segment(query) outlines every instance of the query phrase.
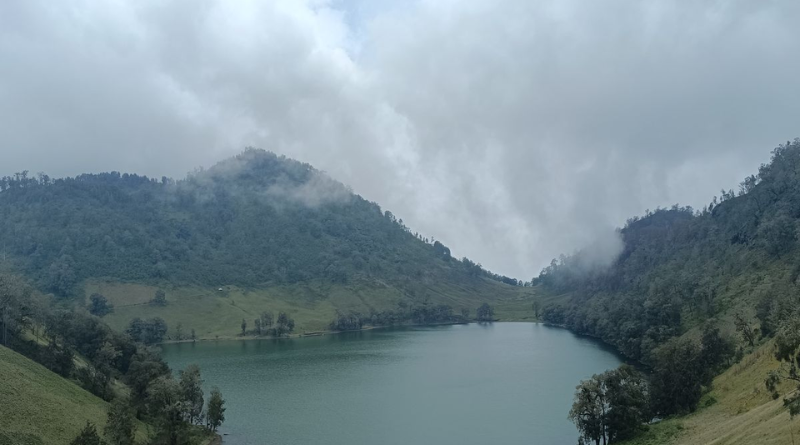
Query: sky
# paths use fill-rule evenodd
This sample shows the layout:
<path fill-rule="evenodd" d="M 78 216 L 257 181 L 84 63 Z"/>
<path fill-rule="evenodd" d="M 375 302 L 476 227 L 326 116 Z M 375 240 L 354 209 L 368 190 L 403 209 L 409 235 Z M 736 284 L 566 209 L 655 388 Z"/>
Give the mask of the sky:
<path fill-rule="evenodd" d="M 498 273 L 530 280 L 553 258 L 588 245 L 607 246 L 628 217 L 676 203 L 700 208 L 723 188 L 730 189 L 768 160 L 774 147 L 800 135 L 800 1 L 451 0 L 287 0 L 259 1 L 194 0 L 90 1 L 8 0 L 0 2 L 0 175 L 26 170 L 58 177 L 88 172 L 117 171 L 178 178 L 199 167 L 208 167 L 252 145 L 310 163 L 396 215 L 413 230 L 446 243 L 456 256 L 465 256 Z"/>

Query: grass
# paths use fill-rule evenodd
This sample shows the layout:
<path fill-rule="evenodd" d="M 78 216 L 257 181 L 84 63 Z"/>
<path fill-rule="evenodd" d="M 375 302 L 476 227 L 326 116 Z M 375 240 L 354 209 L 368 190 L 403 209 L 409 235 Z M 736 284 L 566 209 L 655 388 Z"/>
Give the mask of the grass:
<path fill-rule="evenodd" d="M 0 345 L 0 416 L 0 445 L 60 445 L 69 443 L 89 421 L 95 424 L 101 433 L 106 421 L 107 403 L 76 385 L 27 358 Z M 138 439 L 144 439 L 145 435 L 144 424 L 139 424 Z"/>
<path fill-rule="evenodd" d="M 367 314 L 372 309 L 378 311 L 397 308 L 397 302 L 417 303 L 426 300 L 433 304 L 448 304 L 458 313 L 464 307 L 469 308 L 473 316 L 478 306 L 485 301 L 495 306 L 496 318 L 511 321 L 534 320 L 531 303 L 535 297 L 531 288 L 517 288 L 486 280 L 462 285 L 440 283 L 416 284 L 414 295 L 409 295 L 390 285 L 379 282 L 357 282 L 344 285 L 333 285 L 317 283 L 289 286 L 272 286 L 259 289 L 247 289 L 226 285 L 221 292 L 216 288 L 165 285 L 160 287 L 166 291 L 168 305 L 161 307 L 147 304 L 159 287 L 154 285 L 95 280 L 85 283 L 87 297 L 93 293 L 101 293 L 115 305 L 115 312 L 105 317 L 105 321 L 115 329 L 123 330 L 134 317 L 147 318 L 159 316 L 169 325 L 168 336 L 174 339 L 179 323 L 186 338 L 194 328 L 198 339 L 233 338 L 239 334 L 242 318 L 248 322 L 248 329 L 252 329 L 253 321 L 262 311 L 285 312 L 295 319 L 297 333 L 326 330 L 338 310 L 343 312 L 356 311 Z"/>
<path fill-rule="evenodd" d="M 646 431 L 639 435 L 634 440 L 621 442 L 628 445 L 661 445 L 671 443 L 683 430 L 683 426 L 681 422 L 674 419 L 668 419 L 648 427 Z"/>
<path fill-rule="evenodd" d="M 651 426 L 648 431 L 635 439 L 623 443 L 627 445 L 749 445 L 753 444 L 772 445 L 800 445 L 800 417 L 791 420 L 788 411 L 783 407 L 782 399 L 772 400 L 764 385 L 767 373 L 779 365 L 772 355 L 772 342 L 760 347 L 715 379 L 712 390 L 701 400 L 699 409 L 691 415 L 669 419 Z M 791 391 L 791 386 L 785 386 L 782 391 Z"/>

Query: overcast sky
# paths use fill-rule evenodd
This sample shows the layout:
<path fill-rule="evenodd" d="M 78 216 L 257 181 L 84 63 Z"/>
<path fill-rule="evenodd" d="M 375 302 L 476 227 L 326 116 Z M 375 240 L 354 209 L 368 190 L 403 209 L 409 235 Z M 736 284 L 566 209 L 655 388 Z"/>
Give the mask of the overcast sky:
<path fill-rule="evenodd" d="M 497 272 L 528 279 L 556 256 L 609 236 L 628 217 L 656 207 L 679 203 L 701 207 L 723 188 L 733 188 L 767 159 L 773 146 L 800 135 L 800 11 L 799 1 L 482 0 L 378 1 L 97 1 L 3 0 L 0 11 L 0 175 L 26 170 L 58 176 L 113 170 L 179 178 L 198 166 L 209 166 L 252 145 L 309 162 L 400 217 L 414 230 L 442 241 L 458 256 L 466 256 Z"/>

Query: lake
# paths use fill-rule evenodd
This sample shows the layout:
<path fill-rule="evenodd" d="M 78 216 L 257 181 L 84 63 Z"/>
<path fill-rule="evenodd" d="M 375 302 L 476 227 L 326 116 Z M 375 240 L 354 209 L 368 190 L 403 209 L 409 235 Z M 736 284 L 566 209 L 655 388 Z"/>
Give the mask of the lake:
<path fill-rule="evenodd" d="M 621 359 L 599 342 L 574 335 L 566 330 L 533 323 L 495 323 L 447 326 L 380 329 L 326 336 L 276 340 L 201 342 L 164 345 L 163 355 L 174 371 L 194 362 L 201 367 L 207 394 L 212 386 L 219 386 L 227 402 L 226 421 L 221 430 L 226 445 L 302 444 L 511 444 L 574 445 L 577 441 L 577 430 L 567 418 L 575 387 L 580 380 L 620 365 Z"/>

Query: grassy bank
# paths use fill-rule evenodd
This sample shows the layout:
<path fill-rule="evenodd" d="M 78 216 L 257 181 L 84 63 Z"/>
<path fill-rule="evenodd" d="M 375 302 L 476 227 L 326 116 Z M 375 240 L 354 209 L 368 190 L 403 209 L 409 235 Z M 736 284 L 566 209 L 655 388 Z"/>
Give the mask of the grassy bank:
<path fill-rule="evenodd" d="M 180 323 L 183 336 L 189 336 L 193 328 L 198 339 L 233 338 L 240 334 L 241 319 L 246 319 L 251 330 L 253 321 L 262 311 L 287 312 L 296 322 L 295 333 L 325 331 L 337 311 L 345 312 L 356 311 L 367 314 L 372 310 L 379 311 L 395 309 L 398 303 L 418 304 L 424 300 L 432 304 L 448 304 L 457 312 L 467 307 L 473 315 L 480 304 L 486 302 L 494 306 L 496 318 L 506 321 L 531 321 L 535 319 L 531 305 L 534 297 L 533 289 L 503 285 L 491 280 L 481 280 L 462 287 L 450 284 L 419 285 L 414 295 L 409 295 L 391 286 L 378 282 L 359 282 L 346 285 L 332 285 L 315 283 L 289 286 L 274 286 L 257 289 L 247 289 L 230 286 L 220 288 L 144 284 L 94 280 L 85 285 L 87 297 L 93 293 L 101 293 L 115 305 L 115 312 L 105 317 L 105 321 L 115 329 L 123 330 L 132 318 L 162 317 L 169 326 L 168 337 L 176 338 L 176 328 Z M 148 303 L 159 287 L 167 292 L 167 306 L 153 306 Z"/>
<path fill-rule="evenodd" d="M 800 444 L 800 417 L 790 420 L 788 412 L 783 406 L 782 399 L 772 400 L 764 385 L 764 379 L 769 371 L 778 367 L 778 362 L 772 357 L 772 344 L 767 344 L 753 352 L 714 380 L 713 388 L 701 401 L 698 411 L 688 416 L 669 419 L 651 426 L 648 432 L 633 440 L 624 442 L 624 445 L 744 445 L 758 444 L 771 445 L 785 445 Z M 787 385 L 784 390 L 792 389 Z"/>
<path fill-rule="evenodd" d="M 100 432 L 105 425 L 108 404 L 75 384 L 25 357 L 0 345 L 0 417 L 0 445 L 63 445 L 72 440 L 85 425 L 87 421 L 94 423 Z M 139 423 L 138 439 L 144 440 L 146 435 L 145 426 Z"/>

